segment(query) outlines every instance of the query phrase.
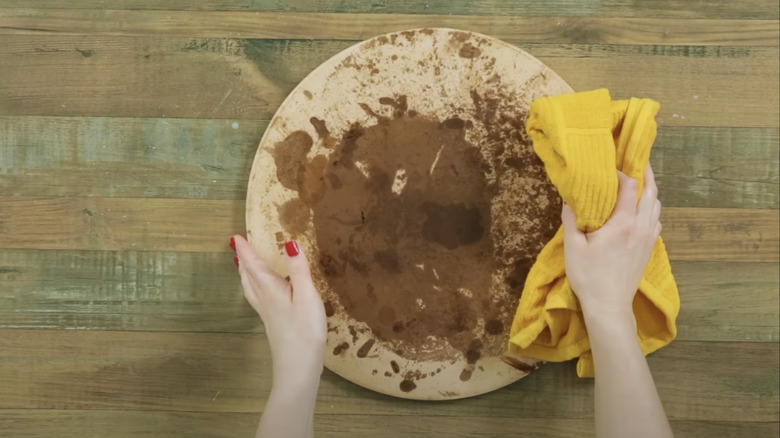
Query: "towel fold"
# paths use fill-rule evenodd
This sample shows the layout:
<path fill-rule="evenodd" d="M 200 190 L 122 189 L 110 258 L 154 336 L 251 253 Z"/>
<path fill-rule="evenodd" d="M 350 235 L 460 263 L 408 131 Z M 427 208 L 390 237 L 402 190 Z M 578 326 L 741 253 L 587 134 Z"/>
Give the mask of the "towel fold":
<path fill-rule="evenodd" d="M 526 129 L 533 141 L 535 151 L 544 163 L 547 174 L 563 199 L 576 212 L 578 228 L 585 232 L 597 231 L 609 218 L 617 201 L 618 183 L 616 169 L 639 181 L 637 195 L 641 194 L 644 173 L 656 132 L 655 116 L 660 104 L 648 98 L 612 101 L 607 90 L 601 90 L 540 98 L 532 103 Z M 549 361 L 563 361 L 578 357 L 577 372 L 580 377 L 592 377 L 594 372 L 588 337 L 579 303 L 566 278 L 563 251 L 563 232 L 562 227 L 543 249 L 529 272 L 511 329 L 509 347 L 510 352 Z M 644 354 L 648 354 L 668 344 L 677 335 L 675 322 L 680 306 L 679 296 L 663 241 L 659 237 L 633 303 L 638 339 Z"/>

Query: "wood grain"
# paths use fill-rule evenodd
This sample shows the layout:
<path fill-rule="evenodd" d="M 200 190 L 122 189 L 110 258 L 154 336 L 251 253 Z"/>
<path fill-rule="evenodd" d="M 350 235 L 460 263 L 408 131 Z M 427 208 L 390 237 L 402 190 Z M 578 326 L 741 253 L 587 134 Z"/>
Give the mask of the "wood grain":
<path fill-rule="evenodd" d="M 263 327 L 256 315 L 245 302 L 230 255 L 224 253 L 68 251 L 0 250 L 0 328 L 53 329 L 262 333 Z M 767 342 L 778 341 L 779 310 L 777 283 L 780 274 L 777 263 L 689 262 L 675 261 L 672 268 L 680 291 L 682 304 L 678 322 L 678 340 Z"/>
<path fill-rule="evenodd" d="M 21 35 L 54 33 L 59 34 L 124 35 L 159 35 L 220 38 L 261 38 L 362 40 L 381 34 L 415 28 L 430 27 L 456 28 L 486 34 L 511 42 L 633 44 L 777 46 L 780 33 L 780 23 L 774 20 L 634 18 L 549 17 L 454 15 L 331 13 L 202 11 L 138 10 L 33 9 L 7 9 L 0 9 L 0 33 Z"/>
<path fill-rule="evenodd" d="M 586 2 L 575 0 L 531 0 L 520 2 L 513 0 L 475 0 L 467 2 L 452 2 L 448 0 L 429 0 L 422 4 L 415 0 L 377 0 L 370 2 L 358 0 L 322 0 L 314 2 L 305 0 L 289 0 L 282 2 L 275 0 L 172 0 L 161 3 L 155 0 L 71 0 L 66 3 L 56 0 L 6 0 L 2 3 L 6 8 L 69 9 L 150 9 L 207 11 L 211 10 L 234 11 L 301 12 L 378 13 L 407 14 L 500 15 L 543 16 L 553 15 L 570 16 L 680 18 L 771 19 L 778 18 L 778 3 L 771 0 L 747 0 L 737 3 L 724 3 L 719 0 L 699 0 L 695 3 L 676 0 L 660 0 L 640 3 L 630 0 L 597 0 Z"/>
<path fill-rule="evenodd" d="M 57 35 L 0 35 L 0 111 L 0 115 L 36 115 L 183 118 L 270 119 L 290 90 L 314 68 L 353 43 L 345 41 L 308 41 Z M 780 112 L 780 92 L 777 47 L 627 46 L 579 44 L 571 47 L 554 44 L 530 45 L 526 42 L 521 45 L 557 72 L 577 91 L 607 86 L 615 97 L 641 96 L 655 99 L 663 104 L 658 122 L 665 126 L 776 127 Z M 729 112 L 723 108 L 740 108 Z"/>
<path fill-rule="evenodd" d="M 245 199 L 251 161 L 267 122 L 214 119 L 160 119 L 0 116 L 0 182 L 0 191 L 6 195 L 22 196 L 133 197 L 162 198 Z M 714 128 L 665 126 L 660 129 L 651 157 L 664 205 L 668 207 L 773 208 L 780 206 L 780 162 L 777 145 L 780 140 L 778 129 L 768 128 Z"/>
<path fill-rule="evenodd" d="M 259 412 L 270 389 L 270 356 L 263 335 L 239 334 L 214 334 L 24 330 L 1 330 L 0 335 L 0 378 L 5 383 L 0 389 L 0 408 L 47 409 L 110 409 L 232 412 Z M 650 364 L 670 418 L 680 420 L 738 421 L 774 421 L 778 396 L 778 343 L 685 342 L 680 340 L 650 356 Z M 426 416 L 455 415 L 466 417 L 516 417 L 518 412 L 533 418 L 588 418 L 592 416 L 593 381 L 577 378 L 572 363 L 546 365 L 541 371 L 505 388 L 486 395 L 452 403 L 424 403 Z M 358 387 L 326 371 L 321 384 L 317 412 L 329 414 L 419 415 L 422 404 L 414 401 L 393 399 Z M 707 373 L 701 371 L 702 364 L 709 364 Z"/>
<path fill-rule="evenodd" d="M 102 438 L 109 435 L 115 438 L 136 437 L 140 435 L 157 436 L 230 438 L 253 435 L 259 415 L 254 413 L 219 413 L 147 411 L 23 410 L 0 410 L 0 427 L 11 436 L 18 438 L 47 438 L 61 436 L 62 431 L 68 431 L 74 436 L 85 438 Z M 367 436 L 382 438 L 439 436 L 444 429 L 451 438 L 496 437 L 561 438 L 575 436 L 591 436 L 594 423 L 589 419 L 549 419 L 527 418 L 520 415 L 514 418 L 426 416 L 423 409 L 418 417 L 394 415 L 377 415 L 319 414 L 315 416 L 315 432 L 317 437 L 362 438 Z M 780 430 L 777 422 L 677 421 L 671 421 L 676 438 L 709 438 L 713 436 L 746 436 L 758 438 L 775 438 Z"/>
<path fill-rule="evenodd" d="M 18 249 L 93 249 L 104 250 L 221 252 L 226 250 L 225 242 L 229 235 L 244 232 L 244 201 L 147 198 L 41 198 L 0 196 L 0 247 Z M 777 226 L 779 218 L 778 210 L 666 208 L 662 213 L 663 236 L 672 260 L 696 260 L 777 261 L 780 257 L 780 232 Z"/>

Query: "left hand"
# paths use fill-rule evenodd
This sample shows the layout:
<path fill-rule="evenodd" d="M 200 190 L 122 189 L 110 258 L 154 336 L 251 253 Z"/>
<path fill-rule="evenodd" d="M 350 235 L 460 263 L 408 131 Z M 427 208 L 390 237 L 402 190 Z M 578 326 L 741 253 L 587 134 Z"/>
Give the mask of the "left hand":
<path fill-rule="evenodd" d="M 326 317 L 323 303 L 318 292 L 313 284 L 307 259 L 294 242 L 287 242 L 290 251 L 287 251 L 290 276 L 289 281 L 281 277 L 259 258 L 253 248 L 243 237 L 237 235 L 232 237 L 237 255 L 237 262 L 245 297 L 263 321 L 273 360 L 274 385 L 297 383 L 307 385 L 318 381 L 323 367 L 323 354 L 327 333 Z"/>

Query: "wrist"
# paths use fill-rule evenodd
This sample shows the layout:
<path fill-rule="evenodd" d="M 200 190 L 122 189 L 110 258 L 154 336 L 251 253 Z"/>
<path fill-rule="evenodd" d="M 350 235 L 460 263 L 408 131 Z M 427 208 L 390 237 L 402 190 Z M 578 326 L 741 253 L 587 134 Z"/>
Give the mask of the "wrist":
<path fill-rule="evenodd" d="M 628 341 L 636 341 L 637 329 L 636 320 L 632 309 L 628 306 L 591 305 L 582 307 L 584 321 L 592 344 L 598 344 L 601 340 L 605 339 L 611 342 Z"/>

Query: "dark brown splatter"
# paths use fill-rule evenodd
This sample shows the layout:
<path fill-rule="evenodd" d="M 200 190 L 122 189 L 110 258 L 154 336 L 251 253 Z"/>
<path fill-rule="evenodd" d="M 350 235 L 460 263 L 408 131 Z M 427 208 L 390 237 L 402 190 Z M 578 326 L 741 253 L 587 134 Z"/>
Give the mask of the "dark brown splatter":
<path fill-rule="evenodd" d="M 303 202 L 298 199 L 294 199 L 283 204 L 277 207 L 277 211 L 280 219 L 280 222 L 285 230 L 292 235 L 295 236 L 302 233 L 307 229 L 310 216 L 310 210 Z"/>
<path fill-rule="evenodd" d="M 486 322 L 485 329 L 486 333 L 493 335 L 498 335 L 503 333 L 504 327 L 502 321 L 495 319 L 493 319 Z"/>
<path fill-rule="evenodd" d="M 349 348 L 349 344 L 346 342 L 342 342 L 334 348 L 333 353 L 333 355 L 339 355 L 345 351 Z"/>
<path fill-rule="evenodd" d="M 331 317 L 335 314 L 335 310 L 333 304 L 329 301 L 325 301 L 324 304 L 325 313 L 327 317 Z"/>
<path fill-rule="evenodd" d="M 473 371 L 472 369 L 466 368 L 467 369 L 463 369 L 459 377 L 461 381 L 467 381 L 471 379 Z"/>
<path fill-rule="evenodd" d="M 308 99 L 312 99 L 313 97 L 312 93 L 310 91 L 306 90 L 304 90 L 303 93 Z"/>
<path fill-rule="evenodd" d="M 396 373 L 396 374 L 400 372 L 400 368 L 397 362 L 393 360 L 393 361 L 390 362 L 391 367 L 394 373 Z"/>
<path fill-rule="evenodd" d="M 310 122 L 314 127 L 317 134 L 320 138 L 325 138 L 330 136 L 330 132 L 327 127 L 324 121 L 315 117 L 311 117 Z"/>
<path fill-rule="evenodd" d="M 375 343 L 375 339 L 370 339 L 364 343 L 359 349 L 356 355 L 357 355 L 358 358 L 365 358 L 368 354 Z"/>
<path fill-rule="evenodd" d="M 400 383 L 399 387 L 402 392 L 410 392 L 414 390 L 417 386 L 413 381 L 409 380 L 404 380 Z"/>
<path fill-rule="evenodd" d="M 468 43 L 467 43 L 460 47 L 459 56 L 463 58 L 472 59 L 477 57 L 481 54 L 481 50 Z"/>
<path fill-rule="evenodd" d="M 272 152 L 275 161 L 278 181 L 285 187 L 294 190 L 298 190 L 297 180 L 298 168 L 305 164 L 306 156 L 314 143 L 310 135 L 304 131 L 295 131 L 282 141 L 276 144 Z"/>

